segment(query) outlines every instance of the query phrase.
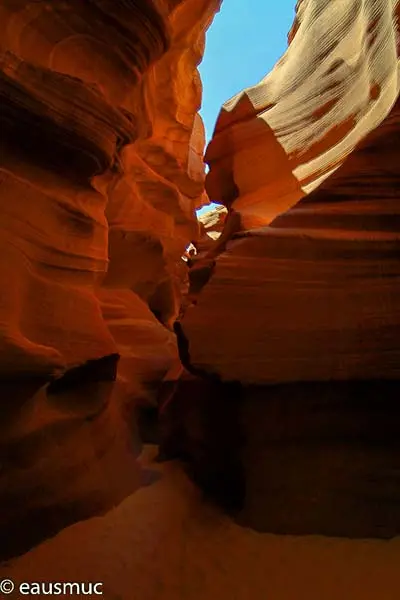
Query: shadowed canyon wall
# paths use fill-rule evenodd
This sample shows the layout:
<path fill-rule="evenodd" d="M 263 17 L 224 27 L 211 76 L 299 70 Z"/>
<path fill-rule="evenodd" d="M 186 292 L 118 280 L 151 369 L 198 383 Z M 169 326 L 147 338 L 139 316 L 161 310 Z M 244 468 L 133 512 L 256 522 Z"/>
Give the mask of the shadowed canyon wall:
<path fill-rule="evenodd" d="M 16 555 L 67 524 L 106 510 L 142 485 L 143 475 L 137 460 L 141 445 L 132 412 L 135 404 L 151 402 L 162 379 L 176 379 L 182 370 L 172 326 L 180 310 L 187 269 L 180 259 L 190 241 L 200 239 L 198 257 L 190 271 L 191 288 L 179 330 L 182 362 L 191 372 L 169 405 L 184 422 L 190 397 L 191 422 L 179 430 L 193 451 L 204 487 L 218 483 L 233 508 L 247 485 L 244 523 L 270 531 L 388 536 L 400 530 L 399 514 L 392 507 L 400 486 L 398 387 L 400 365 L 399 206 L 399 61 L 398 4 L 391 0 L 299 1 L 287 51 L 266 79 L 224 104 L 205 157 L 211 167 L 205 184 L 210 200 L 224 204 L 230 212 L 216 211 L 199 226 L 194 210 L 207 202 L 204 185 L 204 128 L 198 115 L 202 86 L 196 69 L 204 50 L 204 34 L 219 6 L 220 0 L 109 0 L 67 1 L 0 0 L 1 187 L 0 408 L 0 531 L 11 542 L 2 549 L 2 556 Z M 370 486 L 384 473 L 388 483 L 374 497 Z M 326 464 L 341 477 L 323 479 Z M 338 509 L 328 527 L 332 497 Z M 215 244 L 207 233 L 221 233 Z"/>
<path fill-rule="evenodd" d="M 140 396 L 149 401 L 157 384 L 179 360 L 171 325 L 179 311 L 181 286 L 186 269 L 180 258 L 189 242 L 199 234 L 195 211 L 204 201 L 204 127 L 197 113 L 201 100 L 201 84 L 197 67 L 203 55 L 205 32 L 220 4 L 219 0 L 114 0 L 66 1 L 1 0 L 0 9 L 1 248 L 0 353 L 1 425 L 0 528 L 18 544 L 18 537 L 30 538 L 28 544 L 48 530 L 57 530 L 63 523 L 103 510 L 141 484 L 135 459 L 141 447 L 131 428 L 130 407 Z"/>
<path fill-rule="evenodd" d="M 332 2 L 325 0 L 299 0 L 286 54 L 259 84 L 238 94 L 223 106 L 205 156 L 210 168 L 205 185 L 211 200 L 224 204 L 230 210 L 220 239 L 191 269 L 190 304 L 182 321 L 181 335 L 187 369 L 209 381 L 199 395 L 194 382 L 183 382 L 171 410 L 183 420 L 181 453 L 188 456 L 195 478 L 229 508 L 236 506 L 240 523 L 263 531 L 297 534 L 318 534 L 363 537 L 389 537 L 400 534 L 400 424 L 398 400 L 400 393 L 400 204 L 399 3 L 388 0 Z M 224 419 L 214 409 L 216 402 L 224 405 Z M 192 397 L 198 408 L 186 407 L 185 398 Z"/>

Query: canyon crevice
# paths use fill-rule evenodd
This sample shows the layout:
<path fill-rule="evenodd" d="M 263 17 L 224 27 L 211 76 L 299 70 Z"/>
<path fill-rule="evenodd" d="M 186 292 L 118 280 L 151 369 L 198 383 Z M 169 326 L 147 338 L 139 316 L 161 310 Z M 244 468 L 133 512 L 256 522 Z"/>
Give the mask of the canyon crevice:
<path fill-rule="evenodd" d="M 298 1 L 286 52 L 262 82 L 238 94 L 223 106 L 205 156 L 209 173 L 204 168 L 205 132 L 200 114 L 202 86 L 197 68 L 204 54 L 205 34 L 221 4 L 221 0 L 114 0 L 66 1 L 0 0 L 1 255 L 0 346 L 0 532 L 11 541 L 2 549 L 2 559 L 20 554 L 70 524 L 105 512 L 144 485 L 139 458 L 143 442 L 136 423 L 137 407 L 160 407 L 163 457 L 184 457 L 190 474 L 205 491 L 238 516 L 239 522 L 260 531 L 385 538 L 400 534 L 400 212 L 400 80 L 400 7 L 395 0 Z M 222 206 L 198 220 L 195 211 L 211 200 Z M 198 255 L 184 252 L 192 242 Z"/>
<path fill-rule="evenodd" d="M 209 197 L 230 209 L 220 239 L 191 269 L 189 305 L 180 324 L 188 371 L 209 380 L 201 395 L 194 381 L 182 381 L 171 421 L 181 418 L 169 439 L 179 434 L 185 439 L 178 451 L 188 458 L 195 478 L 203 488 L 213 488 L 215 499 L 230 508 L 235 501 L 239 523 L 264 532 L 389 538 L 400 533 L 400 420 L 397 400 L 400 396 L 400 203 L 399 4 L 385 1 L 335 3 L 307 0 L 297 2 L 295 23 L 288 37 L 289 47 L 273 69 L 260 83 L 241 92 L 223 106 L 205 156 L 210 168 L 205 182 Z M 215 404 L 224 405 L 224 420 L 219 416 Z"/>

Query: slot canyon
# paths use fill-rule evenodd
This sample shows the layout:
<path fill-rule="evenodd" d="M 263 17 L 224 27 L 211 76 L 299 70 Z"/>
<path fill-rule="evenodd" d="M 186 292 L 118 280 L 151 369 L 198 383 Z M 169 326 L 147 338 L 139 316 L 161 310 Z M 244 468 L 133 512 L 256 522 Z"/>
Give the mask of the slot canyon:
<path fill-rule="evenodd" d="M 18 598 L 21 582 L 100 582 L 106 600 L 397 600 L 400 596 L 400 9 L 399 0 L 297 0 L 286 51 L 263 80 L 224 102 L 208 145 L 200 112 L 203 84 L 198 69 L 205 51 L 206 33 L 225 0 L 0 0 L 0 593 L 0 597 Z M 12 581 L 15 588 L 10 594 L 3 581 Z"/>

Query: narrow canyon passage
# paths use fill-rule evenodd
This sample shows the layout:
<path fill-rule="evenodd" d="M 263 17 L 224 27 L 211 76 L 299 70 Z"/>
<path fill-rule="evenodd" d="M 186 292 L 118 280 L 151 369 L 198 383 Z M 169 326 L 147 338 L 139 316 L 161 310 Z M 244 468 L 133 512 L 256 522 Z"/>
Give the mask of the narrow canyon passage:
<path fill-rule="evenodd" d="M 49 596 L 42 584 L 96 585 L 107 600 L 183 599 L 390 600 L 400 598 L 400 29 L 400 4 L 395 0 L 298 0 L 285 54 L 259 83 L 248 87 L 223 104 L 209 145 L 200 113 L 202 84 L 198 70 L 205 48 L 205 35 L 224 0 L 99 0 L 88 1 L 0 0 L 0 285 L 0 597 Z M 213 208 L 196 216 L 211 201 Z"/>

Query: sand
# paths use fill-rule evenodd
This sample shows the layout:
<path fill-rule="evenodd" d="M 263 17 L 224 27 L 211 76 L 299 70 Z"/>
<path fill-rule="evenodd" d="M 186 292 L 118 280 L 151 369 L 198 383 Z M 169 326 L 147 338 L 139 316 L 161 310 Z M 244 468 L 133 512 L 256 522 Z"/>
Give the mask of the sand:
<path fill-rule="evenodd" d="M 73 525 L 31 551 L 0 568 L 0 579 L 7 577 L 16 581 L 66 581 L 103 582 L 103 599 L 112 600 L 400 600 L 400 538 L 389 541 L 340 539 L 311 536 L 297 537 L 262 534 L 240 527 L 216 509 L 205 503 L 199 492 L 186 477 L 177 463 L 154 463 L 155 447 L 147 445 L 141 458 L 145 473 L 146 485 L 106 515 Z"/>

